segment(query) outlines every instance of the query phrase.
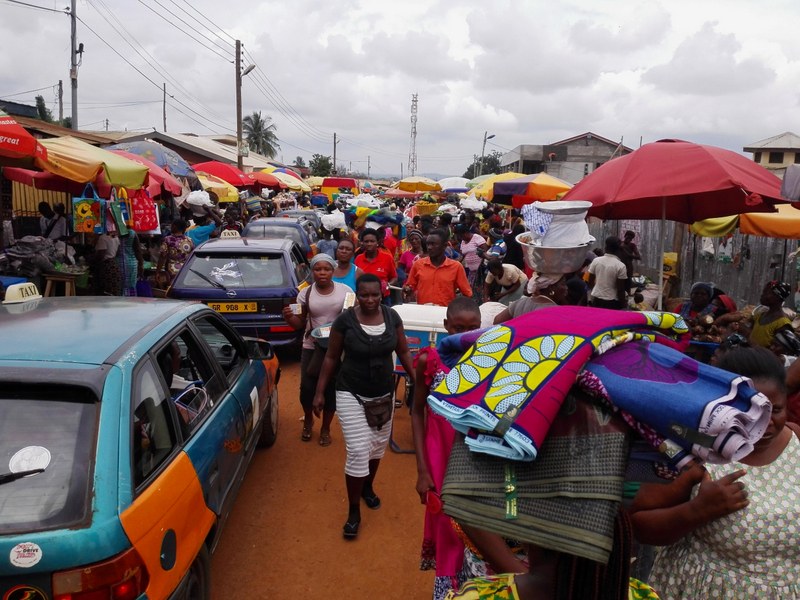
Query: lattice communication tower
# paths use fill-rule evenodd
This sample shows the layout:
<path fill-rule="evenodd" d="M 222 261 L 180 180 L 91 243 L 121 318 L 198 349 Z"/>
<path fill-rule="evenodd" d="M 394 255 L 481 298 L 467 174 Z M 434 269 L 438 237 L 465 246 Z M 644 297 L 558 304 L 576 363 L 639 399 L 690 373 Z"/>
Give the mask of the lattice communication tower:
<path fill-rule="evenodd" d="M 417 168 L 416 139 L 417 131 L 416 127 L 417 123 L 418 94 L 412 94 L 411 115 L 411 131 L 410 146 L 408 162 L 408 169 L 411 176 L 414 176 Z"/>

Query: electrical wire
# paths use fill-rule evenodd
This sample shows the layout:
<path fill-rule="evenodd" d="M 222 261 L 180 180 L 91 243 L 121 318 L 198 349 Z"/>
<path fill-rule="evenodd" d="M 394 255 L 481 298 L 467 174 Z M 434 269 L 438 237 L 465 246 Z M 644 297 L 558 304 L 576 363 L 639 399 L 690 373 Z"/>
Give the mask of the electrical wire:
<path fill-rule="evenodd" d="M 5 98 L 9 98 L 26 94 L 40 91 L 57 87 L 57 83 L 56 85 L 47 86 L 40 88 L 29 90 L 22 92 L 11 94 L 0 94 L 0 97 Z"/>
<path fill-rule="evenodd" d="M 179 31 L 183 33 L 202 46 L 223 59 L 228 62 L 233 62 L 230 56 L 223 55 L 216 49 L 203 43 L 200 39 L 195 37 L 190 33 L 181 28 L 169 19 L 148 5 L 142 0 L 138 0 L 138 2 Z M 181 18 L 180 21 L 186 23 Z"/>
<path fill-rule="evenodd" d="M 231 41 L 236 42 L 235 38 L 222 29 L 219 25 L 190 4 L 187 0 L 183 0 L 186 5 L 205 20 L 228 37 Z M 176 6 L 179 10 L 183 10 L 184 14 L 188 15 L 188 11 L 178 6 L 175 0 L 170 0 L 172 4 Z M 209 32 L 213 33 L 222 40 L 221 36 L 212 30 L 207 25 L 203 25 Z M 193 17 L 189 16 L 202 25 L 199 19 Z"/>
<path fill-rule="evenodd" d="M 158 89 L 162 89 L 160 84 L 156 83 L 135 65 L 132 63 L 115 48 L 93 29 L 81 18 L 76 16 L 76 19 L 82 23 L 85 27 L 110 49 L 125 62 L 145 79 Z M 175 102 L 196 115 L 200 118 L 209 122 L 227 132 L 233 131 L 225 126 L 215 122 L 207 117 L 201 114 L 174 97 L 169 97 Z M 189 115 L 168 102 L 173 108 L 191 120 L 200 125 L 205 129 L 211 131 L 206 122 L 202 122 Z"/>
<path fill-rule="evenodd" d="M 60 10 L 33 4 L 32 4 L 18 0 L 3 0 L 6 2 L 23 7 L 64 14 L 69 14 L 69 9 Z"/>
<path fill-rule="evenodd" d="M 225 119 L 209 107 L 195 98 L 193 93 L 183 86 L 149 51 L 125 28 L 124 24 L 120 21 L 103 0 L 89 0 L 89 2 L 98 13 L 131 48 L 152 68 L 172 85 L 188 97 L 192 102 L 201 107 L 208 113 L 217 119 L 223 120 Z M 94 3 L 98 2 L 118 25 L 120 27 L 115 26 L 98 8 Z M 131 40 L 137 44 L 147 55 L 151 60 L 144 56 L 131 42 Z M 174 98 L 174 94 L 169 96 Z"/>

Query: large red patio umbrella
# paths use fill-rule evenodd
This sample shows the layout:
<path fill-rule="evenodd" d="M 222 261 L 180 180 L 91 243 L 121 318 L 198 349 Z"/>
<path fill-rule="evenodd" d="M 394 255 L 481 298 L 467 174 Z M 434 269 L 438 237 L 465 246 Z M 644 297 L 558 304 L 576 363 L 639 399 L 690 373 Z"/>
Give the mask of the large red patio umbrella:
<path fill-rule="evenodd" d="M 562 199 L 567 200 L 585 200 L 593 203 L 588 215 L 608 219 L 665 219 L 688 223 L 716 217 L 752 212 L 774 212 L 773 204 L 788 201 L 781 196 L 781 181 L 766 169 L 737 153 L 716 147 L 677 140 L 661 140 L 643 146 L 630 154 L 614 159 L 603 165 L 574 186 Z"/>
<path fill-rule="evenodd" d="M 246 177 L 252 180 L 251 185 L 256 184 L 260 184 L 261 186 L 272 187 L 286 188 L 286 185 L 273 175 L 262 171 L 256 171 L 246 174 Z"/>
<path fill-rule="evenodd" d="M 12 159 L 38 159 L 42 161 L 47 159 L 47 150 L 39 143 L 37 139 L 26 130 L 12 117 L 0 109 L 0 157 Z"/>
<path fill-rule="evenodd" d="M 215 176 L 227 182 L 236 187 L 249 187 L 254 185 L 254 181 L 235 166 L 217 161 L 206 161 L 208 162 L 198 163 L 191 166 L 196 171 L 201 171 Z"/>
<path fill-rule="evenodd" d="M 781 195 L 781 181 L 766 169 L 743 156 L 725 149 L 678 140 L 667 139 L 647 144 L 627 155 L 614 159 L 600 167 L 573 187 L 562 200 L 585 200 L 593 203 L 588 215 L 606 219 L 659 219 L 690 223 L 709 218 L 752 212 L 773 212 L 775 203 L 788 202 Z M 660 240 L 660 257 L 664 252 L 663 225 Z M 660 278 L 660 293 L 663 289 L 663 278 Z M 658 303 L 661 309 L 661 292 Z"/>

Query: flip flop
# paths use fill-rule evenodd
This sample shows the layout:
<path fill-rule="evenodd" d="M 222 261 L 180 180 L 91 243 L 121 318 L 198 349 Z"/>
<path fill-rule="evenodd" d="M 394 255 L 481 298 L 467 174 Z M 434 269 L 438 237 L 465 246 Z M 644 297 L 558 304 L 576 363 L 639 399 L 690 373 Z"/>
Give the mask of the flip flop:
<path fill-rule="evenodd" d="M 362 498 L 369 509 L 376 510 L 380 508 L 381 504 L 381 499 L 373 492 L 370 494 L 362 494 Z"/>
<path fill-rule="evenodd" d="M 357 537 L 360 525 L 360 520 L 356 521 L 352 521 L 348 520 L 345 524 L 343 528 L 343 537 L 346 539 L 354 539 Z"/>
<path fill-rule="evenodd" d="M 323 431 L 320 433 L 319 444 L 321 446 L 330 446 L 332 442 L 332 439 L 329 431 Z"/>
<path fill-rule="evenodd" d="M 312 431 L 311 427 L 303 427 L 303 429 L 301 435 L 301 441 L 306 442 L 310 441 L 312 437 Z"/>

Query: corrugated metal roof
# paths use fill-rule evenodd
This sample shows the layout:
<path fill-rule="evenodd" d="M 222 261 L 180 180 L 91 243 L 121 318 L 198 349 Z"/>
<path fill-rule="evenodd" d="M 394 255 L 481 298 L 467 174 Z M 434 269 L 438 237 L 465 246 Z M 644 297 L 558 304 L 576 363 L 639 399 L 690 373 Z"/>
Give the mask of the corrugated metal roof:
<path fill-rule="evenodd" d="M 71 136 L 90 144 L 96 145 L 109 144 L 115 140 L 97 133 L 91 133 L 83 131 L 66 128 L 53 123 L 49 123 L 41 120 L 19 116 L 14 116 L 15 120 L 22 126 L 35 134 L 37 133 L 42 135 L 36 137 L 56 137 Z"/>
<path fill-rule="evenodd" d="M 783 150 L 800 149 L 800 136 L 792 132 L 787 132 L 782 133 L 747 145 L 742 150 L 746 152 L 754 152 L 766 149 L 779 150 Z"/>

